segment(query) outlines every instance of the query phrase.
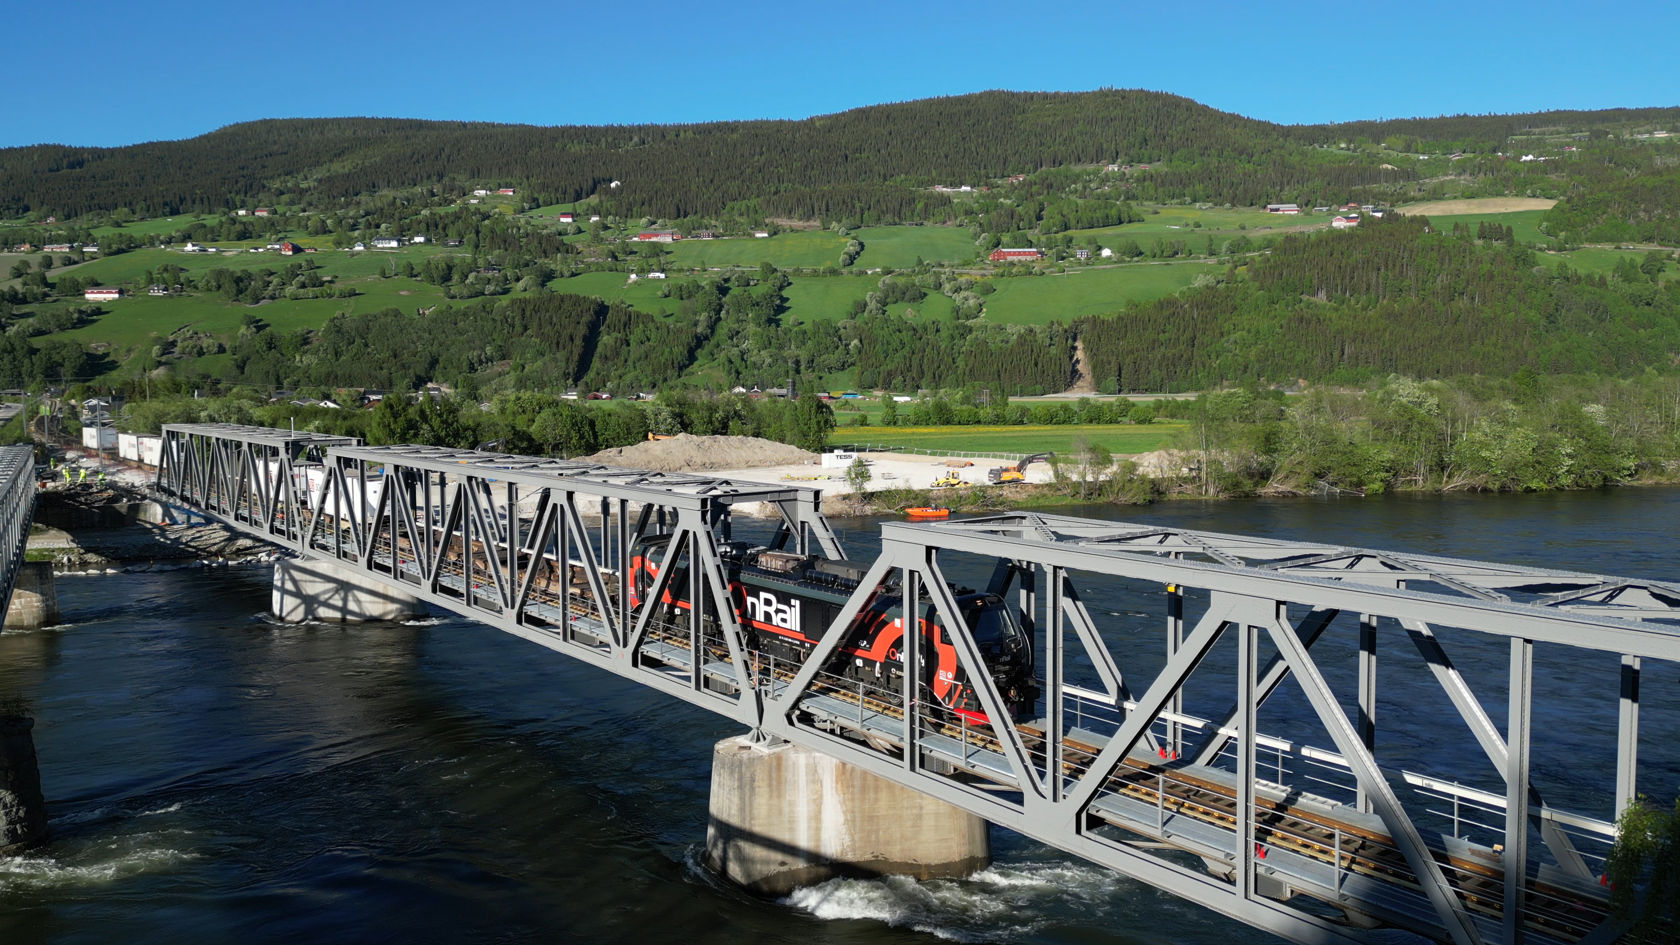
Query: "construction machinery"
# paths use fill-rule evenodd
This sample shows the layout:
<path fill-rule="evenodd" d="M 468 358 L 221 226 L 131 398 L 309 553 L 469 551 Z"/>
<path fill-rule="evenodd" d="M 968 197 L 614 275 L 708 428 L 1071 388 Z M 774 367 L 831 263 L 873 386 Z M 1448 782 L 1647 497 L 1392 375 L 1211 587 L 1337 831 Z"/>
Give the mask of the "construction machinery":
<path fill-rule="evenodd" d="M 991 468 L 988 472 L 988 481 L 992 483 L 1002 483 L 1025 482 L 1025 471 L 1029 465 L 1035 462 L 1048 462 L 1055 457 L 1053 452 L 1043 452 L 1027 456 L 1013 466 Z"/>
<path fill-rule="evenodd" d="M 931 487 L 935 489 L 950 488 L 960 488 L 971 484 L 953 472 L 948 472 L 943 475 L 932 482 Z"/>

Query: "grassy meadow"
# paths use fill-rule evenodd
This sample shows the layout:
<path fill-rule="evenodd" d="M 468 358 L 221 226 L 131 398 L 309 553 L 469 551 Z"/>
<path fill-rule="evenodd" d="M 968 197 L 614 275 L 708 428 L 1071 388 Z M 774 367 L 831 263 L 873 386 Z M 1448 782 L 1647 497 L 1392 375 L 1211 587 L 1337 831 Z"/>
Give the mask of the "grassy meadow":
<path fill-rule="evenodd" d="M 1141 263 L 1071 271 L 1061 275 L 1003 278 L 993 280 L 996 291 L 986 298 L 986 319 L 1007 324 L 1040 324 L 1056 321 L 1066 322 L 1078 317 L 1116 312 L 1131 302 L 1151 300 L 1175 293 L 1190 285 L 1201 275 L 1216 275 L 1225 271 L 1225 262 L 1184 261 L 1163 263 Z"/>
<path fill-rule="evenodd" d="M 707 240 L 681 240 L 665 246 L 667 265 L 686 268 L 741 267 L 756 267 L 767 261 L 780 268 L 816 268 L 838 264 L 847 239 L 827 230 L 787 231 L 764 239 L 748 237 Z"/>
<path fill-rule="evenodd" d="M 919 259 L 932 265 L 968 262 L 978 258 L 980 254 L 967 228 L 940 226 L 882 226 L 860 228 L 852 234 L 864 244 L 864 250 L 855 265 L 867 268 L 887 268 L 902 269 L 913 268 Z"/>

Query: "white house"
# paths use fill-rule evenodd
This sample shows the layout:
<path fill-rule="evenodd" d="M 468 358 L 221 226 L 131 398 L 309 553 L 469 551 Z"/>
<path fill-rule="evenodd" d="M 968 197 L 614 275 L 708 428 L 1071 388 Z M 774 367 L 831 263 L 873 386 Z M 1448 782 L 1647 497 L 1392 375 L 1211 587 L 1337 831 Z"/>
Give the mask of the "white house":
<path fill-rule="evenodd" d="M 121 297 L 122 291 L 121 287 L 91 287 L 84 290 L 84 300 L 89 301 L 114 301 Z"/>
<path fill-rule="evenodd" d="M 753 236 L 755 238 L 768 238 L 770 234 L 766 231 L 754 231 Z"/>
<path fill-rule="evenodd" d="M 394 249 L 402 246 L 402 240 L 395 237 L 379 237 L 374 239 L 372 245 L 376 248 Z"/>
<path fill-rule="evenodd" d="M 663 280 L 667 278 L 666 274 L 661 271 L 655 271 L 647 273 L 646 278 L 651 279 Z"/>
<path fill-rule="evenodd" d="M 1101 258 L 1111 258 L 1114 254 L 1113 249 L 1106 247 L 1102 247 L 1099 254 Z"/>
<path fill-rule="evenodd" d="M 364 242 L 358 241 L 351 247 L 352 251 L 366 251 L 366 245 Z"/>
<path fill-rule="evenodd" d="M 472 192 L 474 196 L 488 196 L 490 193 L 489 189 L 476 189 Z"/>
<path fill-rule="evenodd" d="M 409 241 L 412 244 L 424 244 L 428 242 L 428 237 L 424 235 L 417 235 L 411 237 Z"/>
<path fill-rule="evenodd" d="M 1359 224 L 1360 220 L 1356 214 L 1351 216 L 1337 216 L 1332 220 L 1331 224 L 1333 228 L 1343 229 L 1355 227 Z"/>

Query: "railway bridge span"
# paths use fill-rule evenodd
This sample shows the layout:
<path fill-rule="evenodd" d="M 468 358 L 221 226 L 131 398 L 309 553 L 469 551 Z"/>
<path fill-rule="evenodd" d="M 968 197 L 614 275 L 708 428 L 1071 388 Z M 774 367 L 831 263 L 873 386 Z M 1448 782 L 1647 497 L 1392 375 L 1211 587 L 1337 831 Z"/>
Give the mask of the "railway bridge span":
<path fill-rule="evenodd" d="M 344 593 L 277 586 L 276 596 L 329 597 L 346 617 L 363 603 L 427 602 L 736 721 L 753 736 L 732 750 L 781 742 L 891 783 L 922 800 L 997 824 L 1295 942 L 1369 942 L 1372 930 L 1397 929 L 1437 942 L 1607 943 L 1619 934 L 1603 876 L 1615 818 L 1639 793 L 1641 674 L 1680 660 L 1680 587 L 1648 581 L 1341 546 L 1024 513 L 881 527 L 881 553 L 869 563 L 849 563 L 812 490 L 713 477 L 616 469 L 595 464 L 423 446 L 368 447 L 353 439 L 229 425 L 167 426 L 156 488 L 161 498 L 287 548 L 322 582 L 341 582 Z M 774 536 L 752 543 L 736 540 L 734 514 L 749 502 L 770 513 Z M 751 824 L 724 824 L 789 857 L 801 841 Z M 1534 761 L 1559 738 L 1574 752 L 1564 771 Z M 1421 679 L 1398 707 L 1378 679 Z M 1566 724 L 1536 733 L 1536 716 Z"/>

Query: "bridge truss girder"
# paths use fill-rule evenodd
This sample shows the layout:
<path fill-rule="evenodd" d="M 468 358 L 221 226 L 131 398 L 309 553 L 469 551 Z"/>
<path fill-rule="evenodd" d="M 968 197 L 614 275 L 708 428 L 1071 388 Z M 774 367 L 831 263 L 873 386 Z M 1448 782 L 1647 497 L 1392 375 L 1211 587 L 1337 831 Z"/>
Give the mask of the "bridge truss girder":
<path fill-rule="evenodd" d="M 159 492 L 304 554 L 349 565 L 416 596 L 779 737 L 835 756 L 1032 837 L 1295 941 L 1364 941 L 1359 932 L 1290 897 L 1304 896 L 1442 941 L 1578 941 L 1608 929 L 1548 927 L 1546 906 L 1560 882 L 1600 909 L 1562 823 L 1604 833 L 1606 821 L 1551 809 L 1529 784 L 1533 643 L 1619 654 L 1622 665 L 1615 789 L 1617 810 L 1634 795 L 1640 660 L 1680 661 L 1679 589 L 1646 581 L 1022 513 L 934 525 L 883 525 L 883 550 L 811 652 L 796 665 L 766 665 L 741 623 L 720 552 L 735 504 L 765 501 L 781 517 L 777 546 L 840 557 L 812 490 L 427 447 L 318 444 L 319 467 L 309 444 L 269 442 L 284 431 L 167 427 Z M 1395 788 L 1417 780 L 1376 755 L 1376 640 L 1400 632 L 1414 644 L 1505 787 L 1489 801 L 1505 811 L 1505 847 L 1473 877 Z M 1259 711 L 1286 678 L 1299 687 L 1335 751 L 1299 748 L 1300 756 L 1331 760 L 1351 778 L 1348 800 L 1330 812 L 1375 832 L 1386 887 L 1372 887 L 1371 870 L 1336 838 L 1280 841 L 1281 804 L 1258 775 Z M 836 702 L 850 683 L 834 673 L 853 622 L 887 585 L 940 621 L 987 721 L 955 724 L 927 696 L 920 647 L 904 646 L 898 692 L 857 690 L 855 703 Z M 1041 645 L 1042 718 L 1013 719 L 952 590 L 943 555 L 993 560 L 992 591 L 1013 596 Z M 1139 688 L 1132 643 L 1092 618 L 1074 578 L 1089 575 L 1161 587 L 1167 661 Z M 1502 735 L 1446 654 L 1435 627 L 1502 641 L 1509 649 L 1507 725 Z M 1169 780 L 1228 774 L 1228 829 L 1164 830 Z M 1337 614 L 1359 616 L 1358 696 L 1351 720 L 1312 647 Z M 1188 683 L 1224 640 L 1237 648 L 1230 710 L 1206 723 L 1183 715 Z M 656 535 L 665 543 L 657 572 L 638 606 L 621 587 L 640 542 Z M 1151 830 L 1123 803 L 1154 778 L 1158 820 Z M 1288 871 L 1292 856 L 1316 844 L 1329 878 Z M 1552 864 L 1537 871 L 1526 840 L 1532 823 Z M 654 613 L 668 591 L 689 604 L 679 620 Z M 1157 852 L 1162 842 L 1201 858 L 1209 873 Z M 274 468 L 270 483 L 242 485 L 249 470 Z M 1108 711 L 1112 725 L 1094 734 L 1087 713 Z M 1232 745 L 1228 769 L 1207 767 Z M 1187 745 L 1191 728 L 1203 730 L 1200 749 Z"/>

